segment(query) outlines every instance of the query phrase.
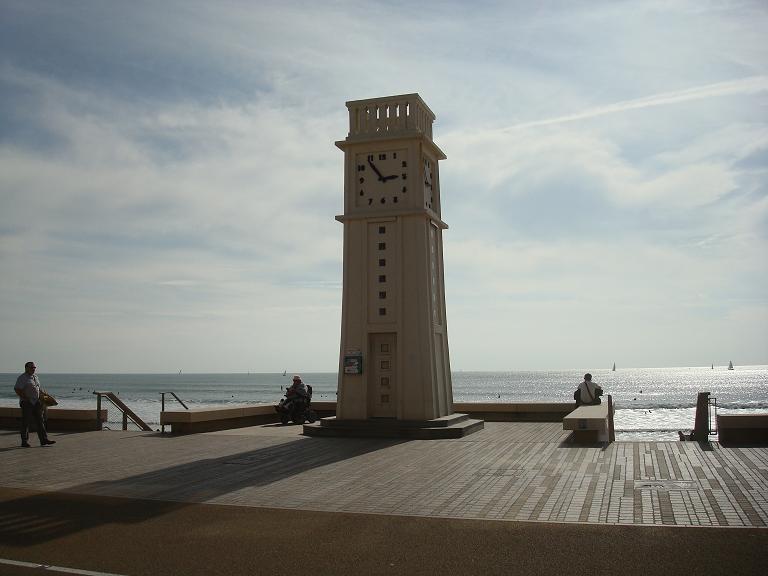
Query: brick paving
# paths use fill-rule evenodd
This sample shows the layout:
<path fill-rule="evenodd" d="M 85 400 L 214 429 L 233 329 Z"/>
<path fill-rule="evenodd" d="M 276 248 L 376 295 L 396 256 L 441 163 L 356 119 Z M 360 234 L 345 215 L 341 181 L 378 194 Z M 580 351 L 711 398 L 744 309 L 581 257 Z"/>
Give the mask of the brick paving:
<path fill-rule="evenodd" d="M 301 427 L 271 425 L 188 436 L 163 436 L 158 433 L 105 431 L 75 434 L 52 434 L 58 445 L 47 448 L 18 449 L 18 433 L 0 432 L 0 487 L 170 501 L 339 512 L 475 519 L 609 524 L 768 527 L 768 448 L 705 446 L 692 442 L 627 442 L 581 447 L 566 443 L 569 434 L 556 423 L 486 422 L 485 429 L 460 440 L 410 440 L 314 438 L 300 436 Z"/>

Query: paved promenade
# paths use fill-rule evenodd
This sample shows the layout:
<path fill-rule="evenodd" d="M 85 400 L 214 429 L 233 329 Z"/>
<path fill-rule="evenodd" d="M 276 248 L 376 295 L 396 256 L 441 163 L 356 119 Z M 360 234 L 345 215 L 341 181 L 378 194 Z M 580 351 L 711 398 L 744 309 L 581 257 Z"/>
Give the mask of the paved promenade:
<path fill-rule="evenodd" d="M 568 436 L 557 423 L 487 423 L 484 430 L 459 440 L 409 440 L 312 438 L 301 436 L 301 427 L 272 425 L 188 436 L 163 436 L 157 433 L 107 431 L 75 434 L 54 434 L 55 447 L 20 449 L 16 433 L 0 432 L 0 488 L 4 503 L 55 492 L 58 498 L 127 498 L 168 509 L 169 503 L 206 505 L 218 514 L 228 506 L 238 510 L 260 509 L 262 514 L 332 514 L 359 522 L 401 522 L 394 517 L 433 522 L 437 519 L 460 519 L 467 522 L 483 521 L 483 530 L 497 532 L 527 526 L 530 534 L 560 530 L 601 530 L 600 534 L 618 535 L 630 530 L 628 541 L 647 533 L 636 527 L 711 527 L 673 533 L 693 539 L 694 548 L 701 539 L 722 542 L 738 537 L 754 561 L 765 562 L 768 539 L 768 448 L 705 446 L 692 442 L 615 443 L 607 446 L 577 447 L 565 442 Z M 10 517 L 0 513 L 0 536 L 7 535 L 20 513 L 18 506 Z M 14 559 L 14 548 L 0 545 L 0 556 Z M 740 572 L 731 558 L 731 573 L 750 573 L 749 566 Z"/>

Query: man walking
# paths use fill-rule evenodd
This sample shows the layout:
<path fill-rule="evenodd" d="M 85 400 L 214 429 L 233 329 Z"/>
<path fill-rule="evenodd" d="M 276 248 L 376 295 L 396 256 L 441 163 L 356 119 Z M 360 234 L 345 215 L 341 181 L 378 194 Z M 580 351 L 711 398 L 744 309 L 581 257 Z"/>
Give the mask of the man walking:
<path fill-rule="evenodd" d="M 48 439 L 43 416 L 43 405 L 40 399 L 40 383 L 35 373 L 36 367 L 34 362 L 26 362 L 25 367 L 25 372 L 18 377 L 14 389 L 20 400 L 20 406 L 22 411 L 21 442 L 21 447 L 30 447 L 29 441 L 29 431 L 30 423 L 34 421 L 41 446 L 54 445 L 55 441 Z"/>

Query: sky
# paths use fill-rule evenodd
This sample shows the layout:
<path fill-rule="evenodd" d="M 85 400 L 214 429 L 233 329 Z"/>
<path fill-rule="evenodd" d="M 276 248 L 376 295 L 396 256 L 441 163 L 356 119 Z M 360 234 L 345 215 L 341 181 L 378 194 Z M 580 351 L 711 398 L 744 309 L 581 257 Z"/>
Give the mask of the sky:
<path fill-rule="evenodd" d="M 449 344 L 452 370 L 538 370 L 643 367 L 768 364 L 768 4 L 763 1 L 472 1 L 234 1 L 0 0 L 0 372 L 21 372 L 25 361 L 34 359 L 40 372 L 288 372 L 337 370 L 339 357 L 343 226 L 333 218 L 343 212 L 343 154 L 333 143 L 348 136 L 346 101 L 417 92 L 435 113 L 434 140 L 447 156 L 440 164 L 446 293 Z"/>

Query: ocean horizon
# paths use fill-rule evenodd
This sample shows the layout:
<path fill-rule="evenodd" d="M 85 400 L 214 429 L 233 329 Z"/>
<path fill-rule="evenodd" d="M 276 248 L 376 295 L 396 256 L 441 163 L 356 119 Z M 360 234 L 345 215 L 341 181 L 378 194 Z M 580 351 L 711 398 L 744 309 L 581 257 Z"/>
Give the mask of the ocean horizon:
<path fill-rule="evenodd" d="M 689 430 L 693 427 L 697 392 L 707 391 L 716 399 L 720 413 L 746 413 L 768 411 L 768 365 L 736 366 L 732 371 L 723 366 L 656 368 L 626 368 L 590 370 L 594 378 L 613 399 L 616 408 L 615 423 L 618 440 L 677 440 L 677 430 Z M 61 408 L 96 408 L 95 390 L 113 392 L 153 428 L 159 428 L 161 393 L 174 392 L 192 408 L 279 402 L 294 372 L 284 373 L 133 373 L 38 373 L 42 386 L 56 397 Z M 562 370 L 488 371 L 452 371 L 454 402 L 573 402 L 572 395 L 582 378 L 583 370 Z M 314 401 L 336 400 L 338 372 L 301 372 L 303 380 L 314 387 Z M 17 401 L 12 388 L 19 373 L 0 373 L 0 405 L 16 405 Z M 109 412 L 108 426 L 113 429 L 119 428 L 120 412 L 106 401 Z M 166 409 L 182 408 L 170 395 L 166 395 Z"/>

